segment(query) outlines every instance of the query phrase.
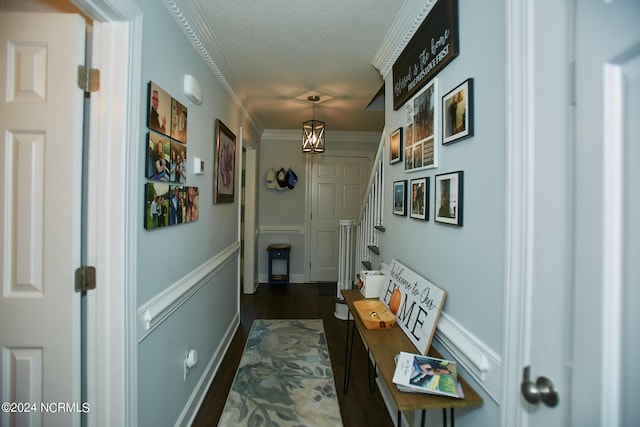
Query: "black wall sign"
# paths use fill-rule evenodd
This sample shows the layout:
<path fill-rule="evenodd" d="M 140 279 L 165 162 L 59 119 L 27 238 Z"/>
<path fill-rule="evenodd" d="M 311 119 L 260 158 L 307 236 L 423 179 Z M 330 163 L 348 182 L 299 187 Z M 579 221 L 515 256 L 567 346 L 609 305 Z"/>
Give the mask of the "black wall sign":
<path fill-rule="evenodd" d="M 459 54 L 458 19 L 457 0 L 438 0 L 424 20 L 393 66 L 393 95 L 394 111 L 399 108 Z"/>

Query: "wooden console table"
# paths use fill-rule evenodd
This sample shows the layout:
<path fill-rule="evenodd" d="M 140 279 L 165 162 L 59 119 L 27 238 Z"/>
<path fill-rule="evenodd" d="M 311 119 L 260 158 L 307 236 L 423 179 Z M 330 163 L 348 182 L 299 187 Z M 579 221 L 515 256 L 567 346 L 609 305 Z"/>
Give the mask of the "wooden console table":
<path fill-rule="evenodd" d="M 422 426 L 425 422 L 425 411 L 431 409 L 442 409 L 445 426 L 447 422 L 447 409 L 450 409 L 451 426 L 454 427 L 454 408 L 482 406 L 483 400 L 459 374 L 458 376 L 464 393 L 464 399 L 420 393 L 400 392 L 392 380 L 395 369 L 394 357 L 401 351 L 417 353 L 416 349 L 397 324 L 388 329 L 367 329 L 357 314 L 353 303 L 364 298 L 358 289 L 341 291 L 349 310 L 346 341 L 344 391 L 348 391 L 354 335 L 356 327 L 363 340 L 369 354 L 375 362 L 374 373 L 376 368 L 386 385 L 398 409 L 397 418 L 397 425 L 401 426 L 401 413 L 405 411 L 422 410 Z M 443 358 L 432 346 L 428 355 L 434 357 Z M 375 389 L 375 382 L 372 388 L 370 377 L 369 379 L 370 389 Z M 349 318 L 353 318 L 354 327 L 350 328 L 351 322 Z"/>

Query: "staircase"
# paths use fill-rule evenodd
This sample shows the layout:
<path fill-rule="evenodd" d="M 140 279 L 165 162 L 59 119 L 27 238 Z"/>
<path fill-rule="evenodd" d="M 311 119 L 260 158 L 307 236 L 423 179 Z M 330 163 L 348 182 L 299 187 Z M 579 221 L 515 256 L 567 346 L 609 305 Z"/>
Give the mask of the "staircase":
<path fill-rule="evenodd" d="M 385 132 L 383 131 L 373 166 L 366 193 L 358 220 L 340 220 L 339 264 L 336 309 L 335 316 L 341 319 L 347 319 L 346 306 L 342 300 L 341 289 L 350 289 L 355 281 L 357 273 L 362 270 L 379 269 L 382 258 L 379 243 L 379 235 L 385 231 L 383 224 L 384 194 L 384 182 L 383 153 L 385 137 Z"/>

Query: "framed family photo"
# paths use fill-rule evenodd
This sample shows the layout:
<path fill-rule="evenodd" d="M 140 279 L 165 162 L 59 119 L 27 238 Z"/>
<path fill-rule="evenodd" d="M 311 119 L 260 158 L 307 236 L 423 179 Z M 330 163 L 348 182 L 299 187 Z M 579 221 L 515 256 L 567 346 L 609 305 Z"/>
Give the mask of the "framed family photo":
<path fill-rule="evenodd" d="M 393 214 L 401 216 L 406 216 L 407 212 L 406 207 L 406 190 L 407 180 L 402 180 L 400 181 L 395 181 L 393 184 Z"/>
<path fill-rule="evenodd" d="M 435 176 L 435 221 L 437 222 L 449 224 L 457 226 L 462 226 L 463 203 L 463 171 L 456 171 Z"/>
<path fill-rule="evenodd" d="M 173 97 L 171 100 L 171 138 L 172 138 L 184 144 L 188 143 L 187 142 L 187 131 L 188 111 L 187 107 L 182 104 Z"/>
<path fill-rule="evenodd" d="M 392 164 L 402 161 L 403 139 L 403 135 L 402 128 L 398 128 L 390 134 L 390 158 L 389 163 Z"/>
<path fill-rule="evenodd" d="M 214 159 L 214 188 L 213 203 L 233 203 L 235 192 L 235 176 L 236 136 L 222 121 L 216 119 L 216 135 Z"/>
<path fill-rule="evenodd" d="M 170 137 L 171 127 L 172 103 L 172 97 L 155 83 L 151 81 L 149 85 L 148 114 L 148 127 L 152 130 Z"/>
<path fill-rule="evenodd" d="M 449 144 L 465 138 L 473 136 L 473 79 L 469 78 L 444 96 L 442 100 L 443 122 L 442 128 L 443 130 L 443 145 Z"/>
<path fill-rule="evenodd" d="M 411 204 L 410 217 L 416 219 L 427 221 L 429 218 L 428 212 L 429 208 L 429 191 L 430 177 L 424 177 L 411 180 L 409 189 L 411 196 Z"/>

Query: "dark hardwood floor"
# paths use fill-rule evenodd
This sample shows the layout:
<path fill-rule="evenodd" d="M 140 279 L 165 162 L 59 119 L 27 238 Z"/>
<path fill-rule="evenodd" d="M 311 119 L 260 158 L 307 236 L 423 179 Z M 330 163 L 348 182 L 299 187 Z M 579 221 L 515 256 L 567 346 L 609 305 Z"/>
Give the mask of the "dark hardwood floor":
<path fill-rule="evenodd" d="M 334 317 L 334 295 L 335 284 L 291 284 L 289 288 L 274 285 L 270 287 L 262 283 L 255 294 L 241 296 L 241 323 L 207 393 L 200 409 L 192 425 L 196 427 L 207 426 L 216 426 L 222 411 L 246 342 L 253 320 L 260 318 L 322 318 L 332 363 L 336 388 L 338 393 L 342 419 L 345 427 L 394 426 L 377 387 L 374 393 L 369 392 L 367 377 L 367 354 L 361 340 L 356 337 L 354 345 L 352 367 L 348 393 L 343 393 L 345 358 L 346 322 Z"/>

